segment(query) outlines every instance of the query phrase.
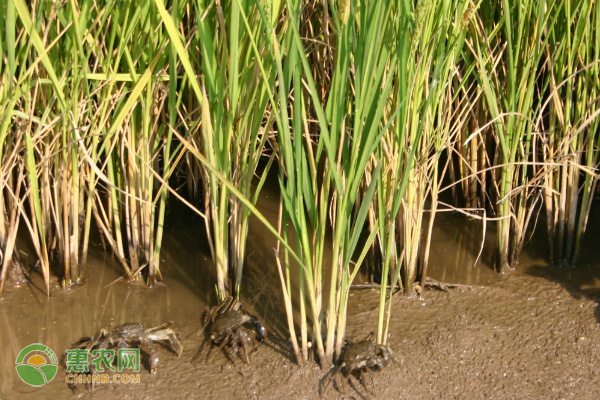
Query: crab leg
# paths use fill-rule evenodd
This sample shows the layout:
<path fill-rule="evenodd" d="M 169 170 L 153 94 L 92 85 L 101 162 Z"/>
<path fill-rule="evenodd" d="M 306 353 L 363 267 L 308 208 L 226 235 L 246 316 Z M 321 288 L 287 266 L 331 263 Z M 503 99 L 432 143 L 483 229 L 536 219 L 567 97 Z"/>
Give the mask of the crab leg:
<path fill-rule="evenodd" d="M 248 356 L 248 352 L 246 346 L 245 340 L 242 339 L 241 341 L 243 350 L 244 351 L 244 355 L 246 359 L 247 364 L 250 365 L 249 357 Z"/>
<path fill-rule="evenodd" d="M 159 360 L 158 352 L 157 351 L 157 347 L 153 340 L 149 337 L 144 337 L 140 342 L 140 347 L 144 346 L 144 350 L 149 356 L 149 365 L 151 374 L 155 374 Z"/>

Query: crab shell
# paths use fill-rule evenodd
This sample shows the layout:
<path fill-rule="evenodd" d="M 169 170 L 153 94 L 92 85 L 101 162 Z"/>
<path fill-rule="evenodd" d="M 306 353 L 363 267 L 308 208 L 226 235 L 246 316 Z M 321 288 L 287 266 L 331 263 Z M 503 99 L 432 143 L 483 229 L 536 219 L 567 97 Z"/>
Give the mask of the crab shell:
<path fill-rule="evenodd" d="M 373 343 L 369 340 L 365 340 L 352 345 L 344 352 L 341 363 L 344 374 L 347 375 L 351 372 L 368 368 L 379 367 L 377 368 L 387 367 L 392 356 L 391 351 L 387 346 Z"/>
<path fill-rule="evenodd" d="M 256 337 L 261 341 L 265 339 L 267 335 L 267 329 L 259 322 L 258 318 L 248 313 L 240 302 L 228 296 L 220 306 L 213 308 L 209 314 L 207 324 L 210 323 L 210 336 L 213 343 L 220 344 L 222 340 L 235 331 L 239 330 L 243 327 L 248 330 L 252 330 L 256 333 Z"/>
<path fill-rule="evenodd" d="M 241 303 L 232 297 L 228 297 L 219 305 L 211 308 L 204 320 L 201 331 L 209 327 L 208 338 L 213 346 L 217 346 L 231 356 L 239 355 L 249 364 L 249 349 L 255 346 L 256 339 L 263 342 L 267 335 L 267 330 L 260 322 L 257 317 L 249 313 Z M 198 354 L 203 354 L 207 351 L 203 352 Z"/>

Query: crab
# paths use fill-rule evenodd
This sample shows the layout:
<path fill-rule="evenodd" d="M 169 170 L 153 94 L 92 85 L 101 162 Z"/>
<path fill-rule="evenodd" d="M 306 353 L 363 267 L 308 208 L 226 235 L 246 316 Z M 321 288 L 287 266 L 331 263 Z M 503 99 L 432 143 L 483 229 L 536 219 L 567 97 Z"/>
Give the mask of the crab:
<path fill-rule="evenodd" d="M 263 342 L 267 335 L 267 330 L 254 315 L 248 313 L 243 304 L 232 297 L 228 297 L 218 306 L 212 307 L 205 319 L 201 331 L 202 332 L 208 328 L 208 337 L 213 346 L 218 346 L 219 350 L 223 349 L 233 362 L 236 355 L 240 356 L 240 347 L 243 351 L 244 359 L 250 365 L 249 355 L 249 347 L 255 347 L 257 340 Z M 197 353 L 197 356 L 204 353 Z"/>
<path fill-rule="evenodd" d="M 390 360 L 399 365 L 399 362 L 388 345 L 376 344 L 371 340 L 375 332 L 371 332 L 364 340 L 354 343 L 350 342 L 338 361 L 338 365 L 334 369 L 331 376 L 332 382 L 340 372 L 347 378 L 350 379 L 350 375 L 354 376 L 363 386 L 368 392 L 368 390 L 362 377 L 365 372 L 368 372 L 371 379 L 371 383 L 373 383 L 373 377 L 370 370 L 376 371 L 389 366 Z"/>
<path fill-rule="evenodd" d="M 180 357 L 182 353 L 183 349 L 180 336 L 171 328 L 172 322 L 166 322 L 155 327 L 147 328 L 142 323 L 128 323 L 117 326 L 111 329 L 101 328 L 92 338 L 84 338 L 73 345 L 80 349 L 90 350 L 116 348 L 121 349 L 135 346 L 142 349 L 149 357 L 149 365 L 151 374 L 155 374 L 157 366 L 159 362 L 159 358 L 155 342 L 160 342 L 168 345 L 169 349 Z"/>

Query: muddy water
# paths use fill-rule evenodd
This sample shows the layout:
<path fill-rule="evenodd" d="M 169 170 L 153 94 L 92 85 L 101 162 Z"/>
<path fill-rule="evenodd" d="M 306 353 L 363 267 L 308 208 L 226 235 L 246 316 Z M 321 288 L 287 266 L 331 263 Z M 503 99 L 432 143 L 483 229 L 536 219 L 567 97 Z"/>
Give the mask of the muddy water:
<path fill-rule="evenodd" d="M 421 299 L 396 297 L 393 303 L 389 342 L 399 362 L 366 378 L 366 388 L 355 380 L 346 381 L 341 375 L 332 384 L 326 372 L 313 365 L 300 367 L 295 364 L 285 337 L 286 327 L 283 316 L 280 290 L 273 259 L 275 243 L 268 233 L 256 226 L 250 231 L 247 267 L 243 290 L 246 303 L 263 319 L 272 333 L 266 345 L 261 345 L 250 355 L 251 366 L 237 359 L 235 365 L 220 353 L 191 362 L 203 341 L 198 333 L 202 312 L 215 302 L 214 277 L 207 248 L 202 243 L 202 221 L 186 218 L 168 229 L 161 267 L 166 285 L 148 289 L 116 281 L 120 275 L 119 266 L 95 244 L 90 251 L 90 278 L 85 286 L 61 293 L 54 281 L 52 298 L 48 299 L 42 290 L 39 276 L 19 288 L 9 287 L 0 297 L 0 399 L 40 398 L 157 399 L 186 398 L 266 398 L 357 398 L 519 398 L 600 399 L 600 310 L 597 303 L 600 292 L 600 263 L 594 250 L 585 253 L 579 269 L 561 269 L 548 266 L 541 244 L 545 238 L 541 235 L 526 247 L 516 271 L 500 276 L 492 270 L 488 247 L 478 259 L 481 226 L 452 214 L 439 214 L 433 241 L 429 273 L 436 280 L 471 285 L 445 291 L 426 289 Z M 92 393 L 81 386 L 74 394 L 64 382 L 65 370 L 62 366 L 53 381 L 38 389 L 22 383 L 15 371 L 15 359 L 22 348 L 32 343 L 44 343 L 60 357 L 79 337 L 91 335 L 101 328 L 136 321 L 152 326 L 172 320 L 175 328 L 182 336 L 184 351 L 180 358 L 164 349 L 160 349 L 160 363 L 155 376 L 142 368 L 139 384 L 99 384 Z M 347 336 L 351 340 L 360 340 L 377 327 L 377 289 L 352 291 Z M 588 249 L 595 249 L 592 240 L 598 240 L 599 215 L 596 207 L 586 245 Z M 276 211 L 276 199 L 264 194 L 261 207 L 272 219 Z"/>

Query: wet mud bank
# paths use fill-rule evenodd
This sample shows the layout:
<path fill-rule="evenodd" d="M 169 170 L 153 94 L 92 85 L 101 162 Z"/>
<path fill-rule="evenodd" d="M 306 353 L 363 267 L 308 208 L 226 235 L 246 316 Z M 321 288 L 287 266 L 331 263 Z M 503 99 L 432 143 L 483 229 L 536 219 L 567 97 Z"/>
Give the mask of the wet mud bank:
<path fill-rule="evenodd" d="M 353 378 L 348 381 L 340 373 L 330 382 L 331 372 L 321 369 L 314 363 L 301 367 L 296 364 L 289 344 L 278 282 L 266 262 L 271 244 L 266 233 L 254 230 L 249 237 L 254 245 L 249 254 L 243 299 L 251 312 L 259 316 L 270 330 L 270 336 L 250 354 L 250 366 L 240 358 L 229 359 L 224 352 L 212 351 L 210 359 L 202 355 L 192 362 L 205 338 L 200 334 L 202 312 L 214 303 L 210 259 L 206 251 L 193 246 L 196 234 L 172 228 L 162 264 L 166 284 L 149 289 L 115 281 L 121 273 L 113 260 L 97 248 L 91 251 L 90 278 L 86 285 L 61 293 L 55 281 L 52 298 L 47 299 L 38 278 L 18 288 L 10 287 L 0 296 L 0 399 L 51 398 L 132 399 L 220 399 L 239 398 L 274 399 L 287 398 L 310 399 L 377 399 L 491 398 L 600 399 L 600 309 L 598 305 L 600 265 L 589 251 L 579 269 L 550 267 L 545 260 L 545 254 L 534 247 L 525 252 L 518 267 L 509 274 L 499 275 L 483 261 L 473 268 L 477 248 L 456 243 L 463 236 L 451 234 L 452 221 L 434 236 L 431 276 L 440 281 L 465 283 L 460 287 L 444 291 L 431 288 L 423 290 L 422 298 L 394 297 L 388 343 L 399 361 L 380 371 L 364 375 L 365 387 Z M 180 358 L 162 346 L 159 351 L 160 361 L 153 376 L 143 364 L 138 383 L 115 383 L 97 384 L 93 392 L 80 385 L 75 393 L 65 384 L 65 366 L 60 366 L 56 377 L 43 387 L 35 388 L 24 384 L 15 373 L 15 360 L 21 349 L 32 343 L 44 343 L 60 357 L 82 336 L 89 336 L 102 329 L 133 321 L 155 326 L 173 320 L 173 327 L 181 336 L 184 348 Z M 378 290 L 374 289 L 352 290 L 348 316 L 347 339 L 355 342 L 363 339 L 377 327 Z"/>
<path fill-rule="evenodd" d="M 334 383 L 327 383 L 326 373 L 313 364 L 298 368 L 285 341 L 275 338 L 251 353 L 249 366 L 238 358 L 234 364 L 222 353 L 214 352 L 209 362 L 202 358 L 190 363 L 201 344 L 199 316 L 188 314 L 189 318 L 172 318 L 183 339 L 184 351 L 180 359 L 166 350 L 161 350 L 161 362 L 154 376 L 143 368 L 138 384 L 98 384 L 93 393 L 80 386 L 75 396 L 64 382 L 64 368 L 60 368 L 57 377 L 49 384 L 40 388 L 32 388 L 20 382 L 11 366 L 19 349 L 33 341 L 45 342 L 56 351 L 64 352 L 66 345 L 85 332 L 82 326 L 62 325 L 58 314 L 53 317 L 57 322 L 35 319 L 35 313 L 15 317 L 6 313 L 8 302 L 15 308 L 16 299 L 2 298 L 2 322 L 21 325 L 16 331 L 3 329 L 2 335 L 9 344 L 3 347 L 1 398 L 24 398 L 34 395 L 49 398 L 167 399 L 174 398 L 263 398 L 267 399 L 286 398 L 515 398 L 588 399 L 600 398 L 600 379 L 597 361 L 600 357 L 600 314 L 596 301 L 585 296 L 575 297 L 560 283 L 516 271 L 499 279 L 493 286 L 456 289 L 446 292 L 433 289 L 424 291 L 424 299 L 395 298 L 389 344 L 400 362 L 373 374 L 373 382 L 366 376 L 366 389 L 352 378 L 348 384 L 340 374 Z M 347 338 L 360 341 L 376 324 L 377 293 L 363 290 L 354 292 Z M 22 295 L 18 292 L 7 297 Z"/>

